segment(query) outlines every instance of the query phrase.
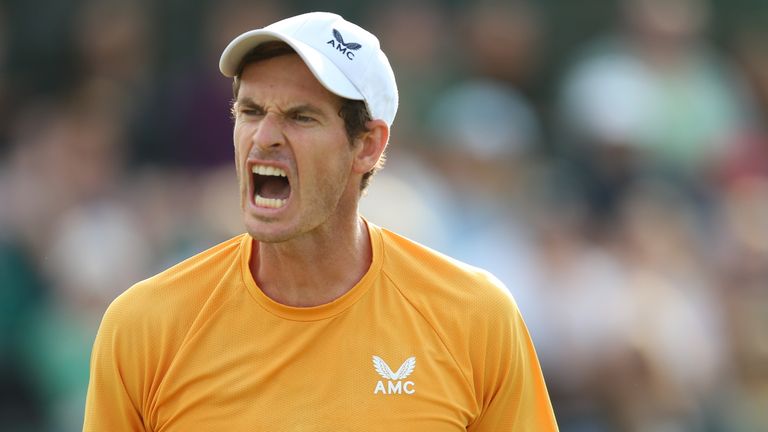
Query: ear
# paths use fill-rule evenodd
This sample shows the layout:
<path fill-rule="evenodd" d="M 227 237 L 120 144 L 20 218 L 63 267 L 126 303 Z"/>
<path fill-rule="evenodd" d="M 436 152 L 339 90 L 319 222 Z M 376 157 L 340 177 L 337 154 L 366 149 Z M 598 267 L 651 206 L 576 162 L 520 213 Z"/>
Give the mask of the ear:
<path fill-rule="evenodd" d="M 365 123 L 368 130 L 355 140 L 356 151 L 355 158 L 353 162 L 353 172 L 361 174 L 366 173 L 375 167 L 378 163 L 383 154 L 389 139 L 389 128 L 383 120 L 378 119 Z"/>

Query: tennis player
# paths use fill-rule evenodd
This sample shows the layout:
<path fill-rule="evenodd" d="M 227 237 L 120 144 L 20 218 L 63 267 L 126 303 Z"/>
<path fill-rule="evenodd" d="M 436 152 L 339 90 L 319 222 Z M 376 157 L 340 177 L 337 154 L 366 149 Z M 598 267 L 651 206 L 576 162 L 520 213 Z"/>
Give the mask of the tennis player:
<path fill-rule="evenodd" d="M 219 64 L 222 74 L 233 79 L 235 160 L 245 232 L 128 289 L 107 308 L 94 345 L 84 431 L 182 431 L 556 431 L 557 427 L 534 347 L 519 311 L 506 288 L 489 273 L 450 258 L 371 223 L 358 214 L 358 201 L 372 174 L 381 166 L 399 100 L 394 74 L 376 36 L 335 14 L 315 12 L 292 17 L 238 36 L 225 48 Z M 392 202 L 392 211 L 409 211 Z"/>

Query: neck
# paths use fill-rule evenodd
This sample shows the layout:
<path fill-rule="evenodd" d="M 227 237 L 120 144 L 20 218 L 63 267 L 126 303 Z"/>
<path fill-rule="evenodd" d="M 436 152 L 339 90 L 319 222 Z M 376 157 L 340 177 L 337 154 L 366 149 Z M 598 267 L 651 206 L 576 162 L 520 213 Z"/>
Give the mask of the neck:
<path fill-rule="evenodd" d="M 264 294 L 280 304 L 298 307 L 310 307 L 328 303 L 338 298 L 353 288 L 369 268 L 372 258 L 370 239 L 367 226 L 362 219 L 355 215 L 353 219 L 333 228 L 319 228 L 310 233 L 289 241 L 280 243 L 267 243 L 255 242 L 250 264 L 252 274 Z"/>

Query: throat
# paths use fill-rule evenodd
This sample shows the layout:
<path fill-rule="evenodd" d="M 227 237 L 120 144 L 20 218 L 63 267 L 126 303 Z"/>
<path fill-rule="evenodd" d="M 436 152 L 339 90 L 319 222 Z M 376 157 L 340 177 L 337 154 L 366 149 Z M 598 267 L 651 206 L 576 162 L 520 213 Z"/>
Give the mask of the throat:
<path fill-rule="evenodd" d="M 258 259 L 257 270 L 253 272 L 254 278 L 260 290 L 268 297 L 278 303 L 292 307 L 314 307 L 330 303 L 342 296 L 355 286 L 358 280 L 346 274 L 339 275 L 326 270 L 330 267 L 321 257 L 311 262 L 293 263 L 286 266 L 284 261 L 280 260 L 279 264 L 271 259 Z"/>
<path fill-rule="evenodd" d="M 309 245 L 305 243 L 298 246 L 295 242 L 277 243 L 254 242 L 255 248 L 250 260 L 250 266 L 253 277 L 261 291 L 268 297 L 280 304 L 295 307 L 311 307 L 330 303 L 347 293 L 359 283 L 371 266 L 372 260 L 372 249 L 367 231 L 364 227 L 360 232 L 356 233 L 351 244 L 345 242 L 321 245 L 314 241 Z"/>

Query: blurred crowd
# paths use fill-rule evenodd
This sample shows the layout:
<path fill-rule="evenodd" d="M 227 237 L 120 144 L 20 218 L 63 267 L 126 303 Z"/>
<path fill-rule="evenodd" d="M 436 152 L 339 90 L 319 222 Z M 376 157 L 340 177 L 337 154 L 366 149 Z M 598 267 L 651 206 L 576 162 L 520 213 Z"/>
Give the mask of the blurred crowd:
<path fill-rule="evenodd" d="M 369 220 L 496 274 L 509 287 L 525 317 L 538 350 L 561 431 L 768 431 L 768 6 L 758 0 L 589 0 L 425 1 L 325 2 L 321 8 L 338 12 L 378 34 L 396 73 L 402 99 L 384 169 L 374 179 L 360 210 Z M 0 428 L 9 431 L 75 431 L 81 428 L 91 345 L 106 305 L 133 283 L 241 232 L 229 112 L 232 84 L 218 74 L 218 55 L 235 34 L 317 7 L 309 1 L 218 1 L 64 0 L 53 2 L 6 0 L 0 4 L 0 401 Z"/>

